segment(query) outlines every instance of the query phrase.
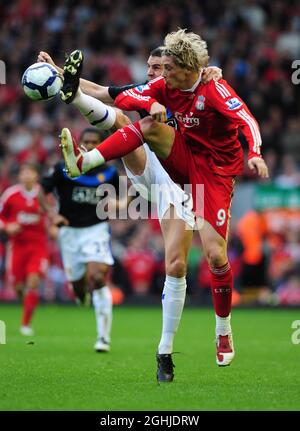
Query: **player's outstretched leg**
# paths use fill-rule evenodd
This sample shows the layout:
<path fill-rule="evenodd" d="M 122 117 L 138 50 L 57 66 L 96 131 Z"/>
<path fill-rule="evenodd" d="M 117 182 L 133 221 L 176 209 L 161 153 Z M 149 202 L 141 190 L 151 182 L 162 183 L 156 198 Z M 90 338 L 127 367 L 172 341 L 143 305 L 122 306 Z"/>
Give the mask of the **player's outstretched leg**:
<path fill-rule="evenodd" d="M 83 62 L 83 53 L 79 50 L 75 50 L 69 55 L 67 57 L 64 64 L 64 82 L 62 87 L 60 91 L 60 96 L 63 101 L 68 104 L 72 102 L 74 99 L 78 90 L 82 68 Z"/>
<path fill-rule="evenodd" d="M 82 114 L 92 126 L 94 126 L 102 130 L 110 130 L 115 124 L 117 115 L 115 109 L 84 93 L 80 89 L 80 80 L 83 63 L 83 53 L 79 50 L 74 50 L 67 58 L 64 65 L 64 82 L 60 94 L 62 100 L 68 104 L 71 103 L 79 109 Z M 124 125 L 127 124 L 125 121 Z"/>
<path fill-rule="evenodd" d="M 156 356 L 157 364 L 157 380 L 159 383 L 163 383 L 172 382 L 174 378 L 174 375 L 173 370 L 175 366 L 172 359 L 172 354 L 158 354 L 157 352 Z"/>

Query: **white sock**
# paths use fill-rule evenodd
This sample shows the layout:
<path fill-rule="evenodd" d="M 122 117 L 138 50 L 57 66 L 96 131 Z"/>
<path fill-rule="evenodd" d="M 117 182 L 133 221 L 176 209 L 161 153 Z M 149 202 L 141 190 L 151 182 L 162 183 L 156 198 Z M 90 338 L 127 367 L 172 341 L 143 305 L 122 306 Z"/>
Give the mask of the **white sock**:
<path fill-rule="evenodd" d="M 221 317 L 217 315 L 215 315 L 216 319 L 216 334 L 217 336 L 220 335 L 224 336 L 225 335 L 231 334 L 231 326 L 230 322 L 231 318 L 231 314 L 228 315 L 230 316 L 225 317 Z"/>
<path fill-rule="evenodd" d="M 97 336 L 99 338 L 104 338 L 105 341 L 110 342 L 110 336 L 112 320 L 112 296 L 110 290 L 107 286 L 105 286 L 99 289 L 93 290 L 92 298 L 95 311 L 96 320 Z"/>
<path fill-rule="evenodd" d="M 177 278 L 166 275 L 162 299 L 163 325 L 161 338 L 158 349 L 158 354 L 169 354 L 173 352 L 173 345 L 174 337 L 180 322 L 186 294 L 186 277 Z"/>
<path fill-rule="evenodd" d="M 100 151 L 96 148 L 95 148 L 90 151 L 84 152 L 82 154 L 83 158 L 82 165 L 82 172 L 84 173 L 92 169 L 105 163 L 105 160 Z"/>
<path fill-rule="evenodd" d="M 106 105 L 101 101 L 82 92 L 79 88 L 77 93 L 72 103 L 76 106 L 85 117 L 90 124 L 102 130 L 107 130 L 111 129 L 115 122 L 116 118 L 116 111 L 111 107 Z"/>

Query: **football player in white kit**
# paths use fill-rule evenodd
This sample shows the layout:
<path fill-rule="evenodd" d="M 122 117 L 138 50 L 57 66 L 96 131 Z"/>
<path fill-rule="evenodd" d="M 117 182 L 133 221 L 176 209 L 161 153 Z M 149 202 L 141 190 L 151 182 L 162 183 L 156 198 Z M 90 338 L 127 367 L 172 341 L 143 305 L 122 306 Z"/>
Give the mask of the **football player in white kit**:
<path fill-rule="evenodd" d="M 171 382 L 174 377 L 173 370 L 174 366 L 172 358 L 174 337 L 180 322 L 186 294 L 186 277 L 188 252 L 191 244 L 195 220 L 192 210 L 193 206 L 191 197 L 172 181 L 154 153 L 150 149 L 146 144 L 122 158 L 128 177 L 143 197 L 156 202 L 158 215 L 164 240 L 166 276 L 162 296 L 162 309 L 163 319 L 162 332 L 156 355 L 157 363 L 157 382 Z M 78 108 L 90 124 L 104 130 L 115 128 L 120 129 L 131 121 L 119 110 L 107 105 L 112 104 L 115 97 L 127 87 L 104 87 L 80 78 L 83 60 L 83 56 L 81 51 L 76 50 L 69 55 L 65 62 L 64 69 L 59 68 L 46 52 L 39 52 L 38 61 L 48 62 L 57 68 L 64 76 L 64 84 L 60 97 L 67 103 L 71 103 Z M 160 48 L 152 51 L 147 63 L 148 69 L 147 76 L 149 80 L 159 77 L 162 73 L 161 56 Z M 218 79 L 222 76 L 219 68 L 209 68 L 206 73 L 206 79 Z M 72 136 L 68 128 L 63 128 L 61 136 L 61 144 L 64 149 L 65 140 L 72 141 Z M 135 84 L 127 88 L 136 86 Z"/>

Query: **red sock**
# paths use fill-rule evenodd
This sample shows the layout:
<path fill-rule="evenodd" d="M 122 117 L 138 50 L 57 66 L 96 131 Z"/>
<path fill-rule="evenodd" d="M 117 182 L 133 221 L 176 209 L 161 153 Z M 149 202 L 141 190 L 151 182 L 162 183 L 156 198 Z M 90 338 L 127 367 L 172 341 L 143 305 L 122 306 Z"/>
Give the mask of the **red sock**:
<path fill-rule="evenodd" d="M 112 135 L 109 137 L 102 143 L 96 147 L 104 158 L 106 162 L 107 161 L 125 156 L 126 155 L 140 146 L 143 145 L 144 141 L 139 122 L 134 123 L 118 130 Z"/>
<path fill-rule="evenodd" d="M 39 302 L 39 294 L 37 290 L 38 289 L 30 289 L 26 294 L 24 299 L 23 306 L 23 314 L 22 325 L 27 327 L 30 323 L 33 313 Z"/>
<path fill-rule="evenodd" d="M 222 317 L 226 317 L 230 314 L 231 308 L 232 299 L 233 281 L 233 276 L 231 268 L 228 262 L 226 264 L 218 268 L 211 268 L 211 288 L 212 292 L 215 311 L 216 315 Z"/>

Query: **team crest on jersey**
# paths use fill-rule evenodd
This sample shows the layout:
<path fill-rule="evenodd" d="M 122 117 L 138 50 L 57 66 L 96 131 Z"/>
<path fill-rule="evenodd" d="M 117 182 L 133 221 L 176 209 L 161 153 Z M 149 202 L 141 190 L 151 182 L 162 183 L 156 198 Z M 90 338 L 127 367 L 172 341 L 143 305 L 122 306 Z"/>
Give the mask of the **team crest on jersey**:
<path fill-rule="evenodd" d="M 97 175 L 97 177 L 100 183 L 103 183 L 105 180 L 105 175 L 101 173 Z"/>
<path fill-rule="evenodd" d="M 228 107 L 229 110 L 233 110 L 238 109 L 241 105 L 242 107 L 242 102 L 237 98 L 232 98 L 230 99 L 225 102 Z"/>
<path fill-rule="evenodd" d="M 143 93 L 145 90 L 149 90 L 150 88 L 148 84 L 143 84 L 145 85 L 140 85 L 136 87 L 135 86 L 135 90 L 139 92 L 139 93 Z"/>
<path fill-rule="evenodd" d="M 201 96 L 198 96 L 198 99 L 195 105 L 197 110 L 204 110 L 205 108 L 205 98 L 202 94 Z"/>

